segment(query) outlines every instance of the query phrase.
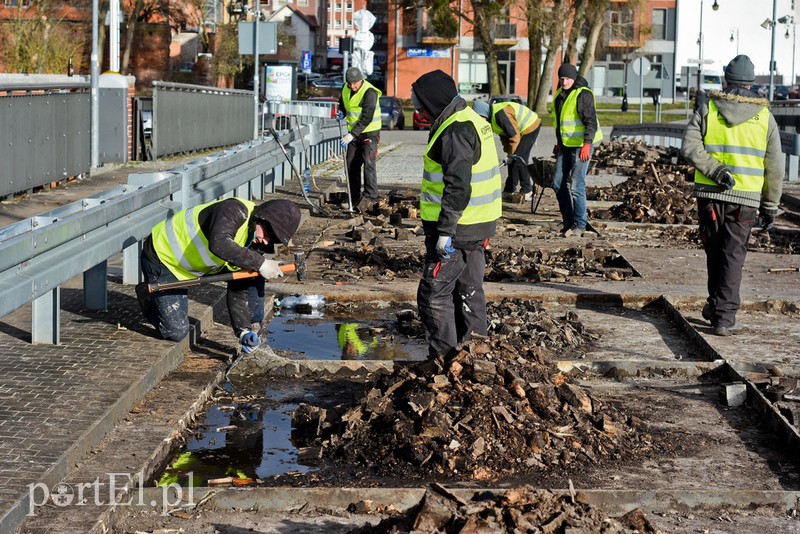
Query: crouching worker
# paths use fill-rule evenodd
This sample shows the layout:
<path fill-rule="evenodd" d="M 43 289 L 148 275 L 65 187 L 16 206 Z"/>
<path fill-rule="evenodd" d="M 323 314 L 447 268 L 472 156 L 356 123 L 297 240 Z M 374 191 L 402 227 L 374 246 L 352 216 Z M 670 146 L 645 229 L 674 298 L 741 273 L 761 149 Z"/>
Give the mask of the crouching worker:
<path fill-rule="evenodd" d="M 258 336 L 259 324 L 264 318 L 264 280 L 284 276 L 278 262 L 264 257 L 262 253 L 274 253 L 275 243 L 287 244 L 299 227 L 301 215 L 297 206 L 289 200 L 271 200 L 257 206 L 252 202 L 238 198 L 227 198 L 178 212 L 153 228 L 151 234 L 142 242 L 141 267 L 145 281 L 136 286 L 136 294 L 144 316 L 165 339 L 179 341 L 189 334 L 188 305 L 188 290 L 184 288 L 148 293 L 148 284 L 180 281 L 237 270 L 258 271 L 261 276 L 229 281 L 227 291 L 227 302 L 232 326 L 244 352 L 252 352 L 260 343 Z"/>

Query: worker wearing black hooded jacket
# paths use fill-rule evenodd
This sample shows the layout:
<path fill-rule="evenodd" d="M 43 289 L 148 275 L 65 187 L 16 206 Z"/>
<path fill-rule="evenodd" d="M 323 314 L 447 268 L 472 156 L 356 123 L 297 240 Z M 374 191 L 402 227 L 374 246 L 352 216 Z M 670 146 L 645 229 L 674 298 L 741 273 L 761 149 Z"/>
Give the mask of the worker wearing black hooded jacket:
<path fill-rule="evenodd" d="M 189 334 L 188 307 L 188 291 L 184 288 L 148 293 L 147 284 L 173 282 L 242 269 L 260 272 L 262 276 L 228 281 L 227 301 L 232 325 L 244 352 L 250 352 L 260 344 L 255 325 L 264 319 L 264 280 L 284 276 L 277 262 L 262 256 L 262 252 L 273 252 L 276 243 L 287 244 L 300 225 L 300 211 L 294 203 L 286 200 L 272 200 L 257 206 L 252 202 L 236 197 L 211 202 L 181 211 L 156 225 L 149 236 L 144 240 L 141 261 L 144 282 L 137 285 L 136 292 L 143 314 L 165 339 L 179 341 Z"/>
<path fill-rule="evenodd" d="M 487 335 L 486 303 L 483 288 L 485 265 L 484 249 L 495 232 L 496 222 L 502 211 L 502 187 L 498 156 L 491 126 L 470 107 L 458 94 L 454 80 L 440 69 L 423 75 L 412 84 L 412 99 L 415 109 L 432 123 L 424 157 L 424 172 L 421 189 L 420 212 L 425 234 L 425 265 L 417 296 L 420 317 L 426 331 L 430 356 L 434 357 L 448 352 L 469 339 L 472 334 Z"/>

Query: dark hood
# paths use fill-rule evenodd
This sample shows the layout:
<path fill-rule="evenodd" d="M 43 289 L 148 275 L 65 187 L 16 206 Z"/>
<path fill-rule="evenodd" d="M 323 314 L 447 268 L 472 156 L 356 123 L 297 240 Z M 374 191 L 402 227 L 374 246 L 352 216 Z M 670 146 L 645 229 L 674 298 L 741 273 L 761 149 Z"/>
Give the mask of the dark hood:
<path fill-rule="evenodd" d="M 440 70 L 436 70 L 420 76 L 412 85 L 412 88 L 419 99 L 427 110 L 435 117 L 439 117 L 444 110 L 453 100 L 459 94 L 454 81 L 448 74 Z"/>
<path fill-rule="evenodd" d="M 255 208 L 252 217 L 254 221 L 265 222 L 270 228 L 273 235 L 282 243 L 286 245 L 298 229 L 301 219 L 301 214 L 299 209 L 296 204 L 288 200 L 271 200 L 259 205 Z"/>

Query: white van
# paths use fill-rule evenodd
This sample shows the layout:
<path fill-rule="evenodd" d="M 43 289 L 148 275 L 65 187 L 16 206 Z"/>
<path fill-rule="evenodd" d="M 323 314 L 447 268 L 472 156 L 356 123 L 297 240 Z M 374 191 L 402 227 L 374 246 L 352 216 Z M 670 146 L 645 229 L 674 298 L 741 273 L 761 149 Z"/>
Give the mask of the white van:
<path fill-rule="evenodd" d="M 703 80 L 702 81 L 702 87 L 705 92 L 714 91 L 722 91 L 723 87 L 723 76 L 722 72 L 711 70 L 707 71 L 705 69 L 702 73 Z"/>

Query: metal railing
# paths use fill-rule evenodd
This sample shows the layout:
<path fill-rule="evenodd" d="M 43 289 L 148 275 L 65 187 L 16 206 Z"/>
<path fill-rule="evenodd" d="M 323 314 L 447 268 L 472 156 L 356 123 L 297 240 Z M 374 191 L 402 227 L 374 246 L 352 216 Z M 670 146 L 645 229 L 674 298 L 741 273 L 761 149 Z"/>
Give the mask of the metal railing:
<path fill-rule="evenodd" d="M 0 84 L 0 110 L 0 163 L 0 198 L 8 196 L 88 172 L 90 168 L 90 85 L 87 81 L 74 83 L 16 84 Z"/>
<path fill-rule="evenodd" d="M 686 125 L 671 123 L 645 123 L 641 124 L 635 124 L 615 125 L 610 135 L 611 139 L 627 138 L 642 141 L 649 144 L 664 146 L 681 147 Z M 780 135 L 783 154 L 786 158 L 786 179 L 790 182 L 800 182 L 800 134 L 792 132 L 781 131 Z"/>
<path fill-rule="evenodd" d="M 107 260 L 118 253 L 123 253 L 123 283 L 136 285 L 141 279 L 139 260 L 142 239 L 148 236 L 153 226 L 171 214 L 212 200 L 234 196 L 253 199 L 261 199 L 291 178 L 291 167 L 274 139 L 266 138 L 233 147 L 164 172 L 132 174 L 126 184 L 0 229 L 0 318 L 28 304 L 32 304 L 31 343 L 60 344 L 60 284 L 83 273 L 84 307 L 91 310 L 105 309 L 107 302 Z M 282 134 L 280 138 L 298 169 L 326 160 L 330 150 L 339 150 L 339 128 L 334 120 L 316 122 Z M 308 156 L 304 152 L 301 136 L 305 136 Z"/>

